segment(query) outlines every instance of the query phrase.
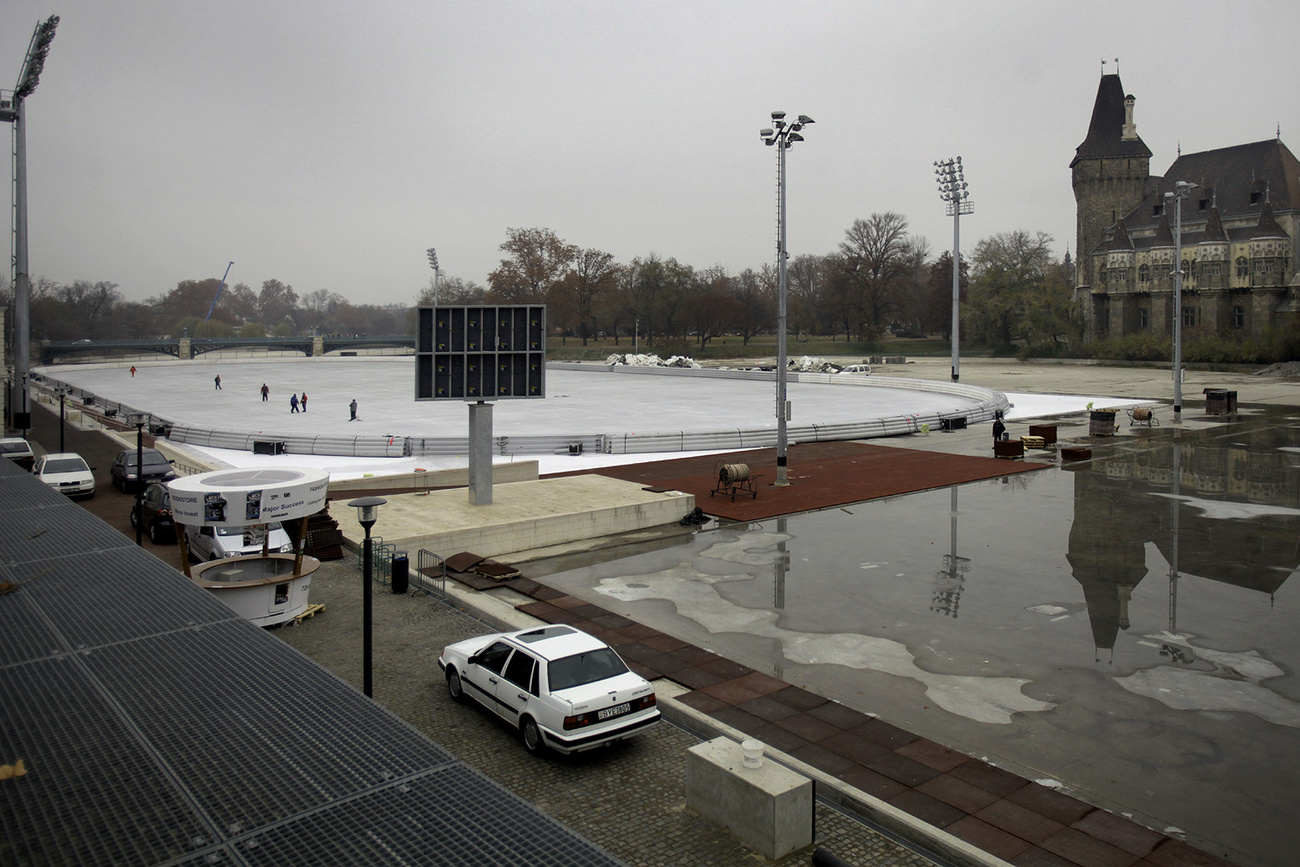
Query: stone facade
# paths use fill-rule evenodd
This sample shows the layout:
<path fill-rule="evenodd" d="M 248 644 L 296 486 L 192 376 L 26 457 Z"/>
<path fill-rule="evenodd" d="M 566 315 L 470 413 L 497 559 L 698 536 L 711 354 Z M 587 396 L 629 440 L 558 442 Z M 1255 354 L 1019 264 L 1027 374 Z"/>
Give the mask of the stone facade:
<path fill-rule="evenodd" d="M 1182 265 L 1181 315 L 1184 340 L 1203 335 L 1253 337 L 1300 321 L 1300 163 L 1279 138 L 1180 156 L 1163 177 L 1149 174 L 1150 151 L 1136 134 L 1133 96 L 1124 94 L 1118 75 L 1103 75 L 1088 133 L 1071 164 L 1077 206 L 1077 302 L 1084 308 L 1089 340 L 1140 333 L 1162 336 L 1172 333 L 1174 268 Z M 1168 198 L 1180 181 L 1194 185 L 1181 201 Z"/>

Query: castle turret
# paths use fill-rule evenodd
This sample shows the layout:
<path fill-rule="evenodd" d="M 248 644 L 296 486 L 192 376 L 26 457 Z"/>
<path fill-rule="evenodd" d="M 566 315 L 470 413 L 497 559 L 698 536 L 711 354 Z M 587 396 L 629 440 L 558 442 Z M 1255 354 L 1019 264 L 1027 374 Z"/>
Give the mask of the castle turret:
<path fill-rule="evenodd" d="M 1102 239 L 1103 233 L 1139 205 L 1145 193 L 1149 174 L 1151 152 L 1137 134 L 1133 115 L 1134 97 L 1125 95 L 1118 75 L 1102 75 L 1087 135 L 1077 149 L 1071 165 L 1073 186 L 1077 204 L 1077 225 L 1076 252 L 1082 262 L 1093 253 Z M 1087 270 L 1080 268 L 1081 279 Z"/>

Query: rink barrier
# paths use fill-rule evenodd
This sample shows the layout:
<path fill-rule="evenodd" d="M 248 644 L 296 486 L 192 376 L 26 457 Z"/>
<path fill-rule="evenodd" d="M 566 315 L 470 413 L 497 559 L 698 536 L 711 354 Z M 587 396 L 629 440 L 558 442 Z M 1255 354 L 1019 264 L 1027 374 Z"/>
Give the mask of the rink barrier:
<path fill-rule="evenodd" d="M 968 384 L 884 377 L 790 372 L 788 381 L 850 387 L 869 386 L 948 394 L 973 401 L 944 410 L 831 424 L 787 425 L 787 444 L 867 439 L 918 433 L 924 429 L 941 430 L 944 419 L 964 419 L 967 426 L 989 422 L 1012 406 L 1004 393 Z M 501 456 L 560 454 L 624 454 L 721 451 L 776 447 L 777 433 L 774 420 L 770 426 L 718 430 L 580 433 L 527 436 L 514 435 L 494 437 L 494 451 Z M 150 427 L 165 428 L 171 441 L 205 447 L 254 452 L 256 443 L 279 443 L 286 454 L 358 457 L 464 456 L 468 455 L 468 437 L 346 436 L 309 436 L 229 431 L 182 424 L 151 414 Z M 744 380 L 775 381 L 776 371 L 563 365 L 567 369 L 593 374 L 679 376 Z M 120 422 L 136 409 L 116 402 L 98 402 L 96 409 L 111 410 Z M 80 401 L 95 395 L 71 386 L 70 398 Z M 41 387 L 67 384 L 46 376 Z"/>

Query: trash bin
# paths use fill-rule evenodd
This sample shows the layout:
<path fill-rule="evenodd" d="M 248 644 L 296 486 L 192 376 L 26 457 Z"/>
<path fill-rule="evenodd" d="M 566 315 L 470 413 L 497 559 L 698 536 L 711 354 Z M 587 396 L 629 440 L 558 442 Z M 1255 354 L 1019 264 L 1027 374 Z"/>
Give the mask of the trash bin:
<path fill-rule="evenodd" d="M 1206 401 L 1206 414 L 1215 415 L 1234 414 L 1237 409 L 1237 392 L 1224 389 L 1207 388 L 1203 390 Z"/>
<path fill-rule="evenodd" d="M 1116 433 L 1115 418 L 1115 410 L 1093 410 L 1090 414 L 1090 434 L 1094 436 L 1112 436 Z"/>
<path fill-rule="evenodd" d="M 405 594 L 409 587 L 409 559 L 406 551 L 398 551 L 393 554 L 391 562 L 391 590 L 393 594 Z"/>

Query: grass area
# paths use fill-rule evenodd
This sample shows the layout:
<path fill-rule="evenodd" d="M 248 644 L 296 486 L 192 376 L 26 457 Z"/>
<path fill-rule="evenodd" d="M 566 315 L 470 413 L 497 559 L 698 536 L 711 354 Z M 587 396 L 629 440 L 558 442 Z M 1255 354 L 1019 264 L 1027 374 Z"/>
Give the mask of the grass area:
<path fill-rule="evenodd" d="M 894 338 L 873 342 L 851 342 L 829 336 L 810 336 L 787 339 L 787 355 L 791 357 L 803 356 L 848 358 L 864 360 L 873 355 L 891 355 L 947 357 L 951 351 L 948 341 L 931 338 L 902 339 Z M 776 335 L 762 335 L 745 342 L 739 337 L 715 338 L 702 348 L 695 341 L 675 341 L 650 344 L 643 340 L 639 341 L 639 351 L 646 354 L 653 353 L 665 358 L 674 355 L 683 355 L 699 360 L 716 360 L 734 358 L 775 357 L 777 353 Z M 548 358 L 552 360 L 602 361 L 612 353 L 633 353 L 633 340 L 622 338 L 616 346 L 613 338 L 589 339 L 585 348 L 580 338 L 557 339 L 548 339 Z M 964 347 L 963 356 L 987 354 Z"/>

